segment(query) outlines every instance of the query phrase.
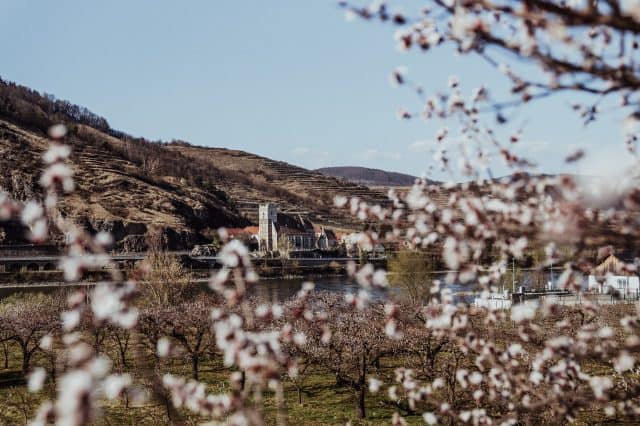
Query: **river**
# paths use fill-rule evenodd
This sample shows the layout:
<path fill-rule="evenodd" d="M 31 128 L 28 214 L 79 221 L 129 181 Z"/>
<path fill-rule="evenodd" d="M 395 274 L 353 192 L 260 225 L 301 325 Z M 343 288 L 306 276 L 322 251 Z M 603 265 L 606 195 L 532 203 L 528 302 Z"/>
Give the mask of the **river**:
<path fill-rule="evenodd" d="M 356 283 L 341 275 L 327 275 L 311 279 L 307 278 L 275 278 L 263 279 L 258 283 L 250 287 L 249 294 L 264 300 L 284 300 L 294 296 L 301 288 L 303 283 L 307 281 L 314 282 L 316 291 L 325 291 L 343 293 L 356 293 L 359 288 Z M 20 286 L 0 286 L 0 300 L 18 293 L 42 293 L 49 294 L 60 290 L 69 289 L 75 289 L 84 287 L 91 288 L 94 284 L 63 284 L 51 283 L 48 285 L 44 283 L 38 283 L 31 286 L 28 284 L 20 284 Z M 374 291 L 373 294 L 374 299 L 382 298 L 382 293 L 379 291 Z M 200 285 L 206 286 L 206 280 L 197 280 Z"/>
<path fill-rule="evenodd" d="M 325 275 L 311 278 L 273 278 L 263 279 L 258 283 L 250 287 L 249 294 L 263 300 L 280 301 L 293 297 L 301 288 L 305 281 L 314 282 L 316 291 L 325 291 L 345 294 L 358 292 L 359 288 L 358 284 L 343 275 Z M 75 284 L 65 285 L 55 284 L 38 283 L 31 286 L 22 283 L 19 287 L 0 287 L 0 300 L 17 293 L 43 293 L 48 294 L 59 290 L 86 287 L 91 288 L 93 284 Z M 448 286 L 454 294 L 471 290 L 469 286 L 454 285 Z M 372 290 L 371 295 L 373 300 L 380 300 L 384 298 L 384 293 L 379 290 Z M 470 302 L 474 297 L 466 295 L 457 297 L 458 301 Z M 203 286 L 207 285 L 206 280 L 202 279 L 197 282 Z M 398 291 L 393 289 L 390 291 Z"/>

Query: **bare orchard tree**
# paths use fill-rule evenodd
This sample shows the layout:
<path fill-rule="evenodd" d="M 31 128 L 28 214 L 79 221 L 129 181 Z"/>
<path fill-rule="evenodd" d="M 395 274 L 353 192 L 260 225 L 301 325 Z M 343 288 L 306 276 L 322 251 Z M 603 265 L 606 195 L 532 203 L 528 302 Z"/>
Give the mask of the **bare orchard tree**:
<path fill-rule="evenodd" d="M 297 368 L 296 368 L 294 373 L 289 376 L 290 381 L 294 386 L 296 390 L 298 399 L 298 403 L 301 407 L 303 404 L 303 394 L 305 391 L 305 383 L 308 379 L 313 370 L 314 365 L 311 361 L 299 356 L 296 359 Z"/>
<path fill-rule="evenodd" d="M 167 336 L 178 345 L 184 359 L 190 363 L 192 378 L 198 381 L 201 360 L 210 354 L 215 346 L 214 335 L 211 325 L 211 309 L 217 305 L 215 298 L 202 295 L 194 299 L 172 306 L 162 313 L 168 317 L 164 323 L 170 326 L 165 331 Z"/>
<path fill-rule="evenodd" d="M 22 357 L 22 371 L 25 375 L 30 372 L 32 358 L 35 353 L 41 349 L 41 340 L 46 336 L 56 332 L 60 327 L 59 316 L 61 311 L 60 304 L 52 297 L 39 294 L 28 294 L 23 297 L 14 297 L 9 300 L 5 300 L 0 306 L 0 326 L 5 339 L 13 342 L 19 347 Z"/>
<path fill-rule="evenodd" d="M 384 331 L 384 314 L 382 305 L 372 305 L 363 310 L 354 309 L 340 295 L 322 292 L 313 296 L 311 304 L 326 320 L 327 325 L 331 330 L 331 337 L 327 339 L 317 327 L 308 327 L 308 323 L 304 321 L 294 324 L 293 333 L 307 342 L 299 342 L 298 349 L 308 361 L 321 366 L 335 375 L 339 383 L 352 389 L 355 393 L 355 410 L 358 418 L 366 418 L 365 398 L 367 390 L 367 380 L 383 356 L 390 356 L 401 350 L 401 341 L 390 338 Z M 290 310 L 297 310 L 296 301 L 285 307 Z"/>
<path fill-rule="evenodd" d="M 93 349 L 97 353 L 105 353 L 106 351 L 105 345 L 108 335 L 108 329 L 107 324 L 103 322 L 99 323 L 95 323 L 93 316 L 86 312 L 81 319 L 81 327 L 86 341 Z"/>
<path fill-rule="evenodd" d="M 405 336 L 403 348 L 404 353 L 417 357 L 418 363 L 418 371 L 428 380 L 433 380 L 442 370 L 450 368 L 447 362 L 443 358 L 444 353 L 452 348 L 452 343 L 446 335 L 428 329 L 425 325 L 427 319 L 426 312 L 429 308 L 425 308 L 421 305 L 413 304 L 415 305 L 402 304 L 400 309 L 403 313 L 403 332 Z"/>
<path fill-rule="evenodd" d="M 211 325 L 211 309 L 220 302 L 213 297 L 202 294 L 190 300 L 171 305 L 150 307 L 142 311 L 140 322 L 140 331 L 145 335 L 150 349 L 154 351 L 158 357 L 166 358 L 178 356 L 188 361 L 191 367 L 191 375 L 194 380 L 198 380 L 201 360 L 212 353 L 215 345 L 213 331 Z"/>
<path fill-rule="evenodd" d="M 117 358 L 121 372 L 129 366 L 127 356 L 133 342 L 132 334 L 131 330 L 121 328 L 108 324 L 107 327 L 107 339 L 116 349 L 118 354 Z"/>
<path fill-rule="evenodd" d="M 157 364 L 161 359 L 160 354 L 158 350 L 159 342 L 164 338 L 172 325 L 167 323 L 168 317 L 167 312 L 170 308 L 166 306 L 153 305 L 144 307 L 141 311 L 137 324 L 137 331 L 139 331 L 142 337 L 142 341 L 147 350 L 152 356 Z"/>

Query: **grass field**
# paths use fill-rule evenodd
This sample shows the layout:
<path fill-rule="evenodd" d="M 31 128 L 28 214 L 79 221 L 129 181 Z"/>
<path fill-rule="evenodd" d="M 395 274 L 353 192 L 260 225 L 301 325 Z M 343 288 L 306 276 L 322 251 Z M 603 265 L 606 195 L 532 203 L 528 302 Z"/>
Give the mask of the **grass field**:
<path fill-rule="evenodd" d="M 289 425 L 343 425 L 349 422 L 353 425 L 386 425 L 395 410 L 387 401 L 384 394 L 367 395 L 367 420 L 358 420 L 355 413 L 355 393 L 347 387 L 337 386 L 335 378 L 329 373 L 320 369 L 312 369 L 305 376 L 302 387 L 302 404 L 299 403 L 298 390 L 290 380 L 285 381 L 285 392 Z M 0 425 L 23 425 L 33 418 L 40 402 L 54 397 L 54 387 L 50 379 L 41 392 L 34 394 L 28 392 L 24 377 L 22 376 L 20 355 L 16 347 L 11 346 L 8 368 L 0 368 Z M 179 410 L 184 419 L 169 420 L 166 408 L 161 401 L 151 399 L 143 404 L 127 404 L 124 399 L 115 402 L 103 403 L 103 415 L 95 420 L 95 424 L 104 425 L 200 424 L 208 419 L 192 415 L 185 410 Z M 203 362 L 200 374 L 200 381 L 208 384 L 208 390 L 213 393 L 228 391 L 227 379 L 229 372 L 222 364 L 218 356 Z M 189 363 L 181 359 L 174 359 L 161 365 L 158 370 L 162 374 L 169 372 L 189 377 L 191 372 Z M 153 373 L 147 366 L 137 365 L 136 360 L 132 358 L 128 371 L 143 383 L 148 382 Z M 273 395 L 267 394 L 265 401 L 265 416 L 269 424 L 276 424 L 276 409 Z M 384 360 L 376 376 L 392 379 L 394 367 L 392 360 Z M 37 354 L 32 365 L 47 367 L 48 362 L 41 354 Z M 409 424 L 423 424 L 420 415 L 406 417 Z M 114 362 L 114 371 L 120 367 Z M 146 355 L 142 358 L 147 360 L 152 357 Z M 2 356 L 0 367 L 4 367 Z M 117 359 L 114 352 L 113 360 Z"/>

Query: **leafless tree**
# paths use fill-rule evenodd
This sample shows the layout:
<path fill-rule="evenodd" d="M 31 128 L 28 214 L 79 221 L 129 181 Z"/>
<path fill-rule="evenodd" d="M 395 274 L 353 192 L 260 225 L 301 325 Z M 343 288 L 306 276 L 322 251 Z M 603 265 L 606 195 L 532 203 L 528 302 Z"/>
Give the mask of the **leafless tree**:
<path fill-rule="evenodd" d="M 201 360 L 211 354 L 214 344 L 214 335 L 211 327 L 210 314 L 212 307 L 215 306 L 214 298 L 201 295 L 199 297 L 174 305 L 147 308 L 143 313 L 141 319 L 143 326 L 143 332 L 147 337 L 153 350 L 158 352 L 158 342 L 163 338 L 168 338 L 172 341 L 167 342 L 177 353 L 182 355 L 191 364 L 192 376 L 194 380 L 198 380 Z"/>
<path fill-rule="evenodd" d="M 303 333 L 306 338 L 306 344 L 299 344 L 299 351 L 310 361 L 333 373 L 340 384 L 350 387 L 355 393 L 355 402 L 356 413 L 359 418 L 366 418 L 365 399 L 369 374 L 374 370 L 381 357 L 388 356 L 400 351 L 401 344 L 387 336 L 384 331 L 384 315 L 382 305 L 371 305 L 365 310 L 357 310 L 348 305 L 340 295 L 328 293 L 320 293 L 313 297 L 311 304 L 316 309 L 326 315 L 327 324 L 331 330 L 331 336 L 328 342 L 324 341 L 321 331 L 314 327 L 308 327 L 308 323 L 303 321 L 299 322 L 299 327 L 294 327 L 294 333 Z M 296 309 L 294 303 L 289 309 Z"/>
<path fill-rule="evenodd" d="M 107 339 L 116 347 L 118 354 L 118 358 L 120 365 L 120 369 L 126 369 L 128 366 L 127 356 L 132 342 L 132 331 L 113 326 L 109 324 L 107 327 Z"/>
<path fill-rule="evenodd" d="M 36 294 L 30 294 L 24 297 L 12 299 L 3 303 L 0 307 L 0 326 L 5 337 L 19 346 L 22 356 L 22 371 L 25 375 L 30 371 L 33 354 L 40 350 L 40 342 L 43 337 L 60 329 L 59 316 L 61 310 L 59 305 L 54 298 Z"/>

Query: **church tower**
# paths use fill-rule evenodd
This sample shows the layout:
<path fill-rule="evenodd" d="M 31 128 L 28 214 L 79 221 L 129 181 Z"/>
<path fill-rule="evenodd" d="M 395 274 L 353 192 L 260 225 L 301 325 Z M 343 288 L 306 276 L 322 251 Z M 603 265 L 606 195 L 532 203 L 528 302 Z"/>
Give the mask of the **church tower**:
<path fill-rule="evenodd" d="M 278 237 L 276 227 L 278 210 L 278 206 L 276 204 L 268 203 L 260 204 L 259 209 L 259 249 L 262 251 L 278 251 L 277 243 Z"/>

